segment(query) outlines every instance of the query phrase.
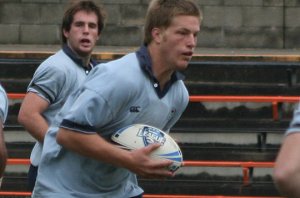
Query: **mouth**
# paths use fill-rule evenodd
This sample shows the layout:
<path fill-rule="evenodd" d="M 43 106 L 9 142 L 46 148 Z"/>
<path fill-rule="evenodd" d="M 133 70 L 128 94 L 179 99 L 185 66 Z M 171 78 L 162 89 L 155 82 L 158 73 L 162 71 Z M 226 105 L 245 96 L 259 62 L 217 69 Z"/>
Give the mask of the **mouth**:
<path fill-rule="evenodd" d="M 190 56 L 190 58 L 193 54 L 193 52 L 186 52 L 182 54 L 185 56 Z"/>
<path fill-rule="evenodd" d="M 80 42 L 82 44 L 85 46 L 89 46 L 91 43 L 92 42 L 88 39 L 81 39 Z"/>
<path fill-rule="evenodd" d="M 186 53 L 182 53 L 182 54 L 188 62 L 192 57 L 193 53 L 193 52 L 184 52 Z"/>

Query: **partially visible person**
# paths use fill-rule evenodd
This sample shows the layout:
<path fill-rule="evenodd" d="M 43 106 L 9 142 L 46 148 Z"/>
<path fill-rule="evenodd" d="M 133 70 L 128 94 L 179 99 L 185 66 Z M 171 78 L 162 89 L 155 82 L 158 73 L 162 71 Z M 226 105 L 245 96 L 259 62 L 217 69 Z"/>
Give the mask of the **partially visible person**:
<path fill-rule="evenodd" d="M 4 126 L 4 123 L 6 119 L 8 111 L 8 99 L 5 91 L 1 85 L 0 86 L 0 177 L 1 179 L 3 175 L 5 170 L 7 158 L 7 151 L 5 143 L 3 130 Z"/>
<path fill-rule="evenodd" d="M 121 58 L 101 65 L 94 68 L 80 88 L 69 97 L 47 132 L 37 179 L 33 194 L 33 198 L 48 197 L 56 197 L 73 198 L 77 197 L 100 198 L 142 198 L 143 190 L 138 184 L 136 176 L 164 179 L 175 175 L 166 168 L 173 162 L 169 160 L 152 159 L 149 154 L 159 147 L 159 144 L 152 144 L 143 148 L 130 151 L 119 148 L 111 142 L 111 137 L 117 130 L 132 124 L 142 123 L 156 127 L 164 131 L 168 132 L 181 116 L 189 101 L 189 95 L 183 81 L 183 76 L 179 72 L 186 69 L 196 47 L 198 34 L 200 30 L 201 12 L 193 0 L 151 0 L 146 17 L 144 43 L 137 52 L 128 54 Z"/>
<path fill-rule="evenodd" d="M 296 198 L 300 197 L 300 187 L 299 189 L 300 182 L 300 105 L 295 110 L 293 119 L 290 124 L 289 128 L 287 130 L 275 163 L 274 171 L 273 175 L 274 181 L 278 189 L 282 195 L 287 197 Z"/>
<path fill-rule="evenodd" d="M 62 21 L 61 31 L 62 41 L 62 49 L 45 60 L 37 69 L 28 87 L 27 93 L 24 99 L 19 112 L 18 120 L 25 128 L 37 141 L 32 151 L 30 159 L 31 163 L 28 174 L 28 180 L 29 190 L 33 190 L 40 161 L 44 138 L 48 128 L 52 123 L 56 114 L 61 108 L 69 95 L 75 91 L 87 76 L 92 68 L 97 64 L 96 61 L 91 59 L 92 52 L 99 38 L 104 26 L 105 14 L 103 9 L 93 1 L 84 0 L 82 1 L 73 1 L 65 12 Z"/>

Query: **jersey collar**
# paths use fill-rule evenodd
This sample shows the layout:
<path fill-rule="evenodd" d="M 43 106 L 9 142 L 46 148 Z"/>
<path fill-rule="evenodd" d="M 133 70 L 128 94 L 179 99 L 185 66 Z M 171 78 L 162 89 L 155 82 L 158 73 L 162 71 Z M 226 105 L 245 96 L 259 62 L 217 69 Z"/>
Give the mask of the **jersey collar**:
<path fill-rule="evenodd" d="M 154 88 L 159 98 L 163 98 L 170 88 L 176 81 L 185 79 L 184 75 L 181 73 L 176 71 L 173 73 L 169 82 L 167 82 L 163 90 L 160 89 L 160 86 L 158 81 L 154 75 L 152 69 L 152 61 L 150 55 L 148 51 L 147 46 L 143 45 L 142 45 L 138 51 L 136 53 L 138 59 L 141 67 L 150 78 L 153 84 L 153 88 Z"/>
<path fill-rule="evenodd" d="M 85 70 L 87 74 L 88 74 L 91 69 L 98 64 L 97 63 L 97 62 L 91 58 L 90 61 L 90 67 L 86 67 L 83 63 L 82 59 L 78 58 L 76 55 L 67 44 L 64 44 L 62 50 L 63 48 L 63 50 L 71 59 Z"/>

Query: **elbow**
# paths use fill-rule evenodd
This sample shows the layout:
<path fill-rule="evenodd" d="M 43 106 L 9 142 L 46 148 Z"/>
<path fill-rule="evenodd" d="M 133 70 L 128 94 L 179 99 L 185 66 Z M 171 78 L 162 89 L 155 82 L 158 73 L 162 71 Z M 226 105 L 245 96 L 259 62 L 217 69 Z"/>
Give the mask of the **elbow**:
<path fill-rule="evenodd" d="M 18 115 L 18 119 L 17 117 L 19 123 L 24 126 L 26 123 L 28 119 L 28 115 L 25 113 L 27 112 L 25 112 L 21 110 L 20 110 Z"/>
<path fill-rule="evenodd" d="M 295 184 L 294 182 L 298 179 L 296 178 L 298 174 L 290 167 L 280 167 L 282 168 L 275 167 L 274 170 L 273 175 L 273 179 L 276 186 L 280 193 L 284 195 L 292 193 L 292 192 L 297 189 L 293 189 L 293 186 L 295 186 Z"/>
<path fill-rule="evenodd" d="M 57 131 L 56 139 L 57 143 L 63 146 L 65 142 L 65 137 L 62 131 L 61 130 L 63 129 L 59 129 L 58 133 Z"/>
<path fill-rule="evenodd" d="M 7 161 L 7 152 L 5 147 L 0 154 L 0 177 L 2 177 L 4 173 Z"/>
<path fill-rule="evenodd" d="M 69 145 L 72 141 L 72 137 L 69 132 L 65 129 L 63 128 L 59 128 L 59 129 L 56 136 L 56 140 L 58 144 L 64 147 L 69 148 Z"/>

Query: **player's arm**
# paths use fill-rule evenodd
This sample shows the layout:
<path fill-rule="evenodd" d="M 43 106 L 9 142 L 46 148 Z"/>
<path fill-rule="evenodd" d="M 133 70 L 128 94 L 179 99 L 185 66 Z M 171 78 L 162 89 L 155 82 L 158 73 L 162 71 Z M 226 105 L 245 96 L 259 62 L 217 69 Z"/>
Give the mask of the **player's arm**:
<path fill-rule="evenodd" d="M 295 132 L 297 133 L 292 133 L 286 136 L 283 142 L 279 153 L 276 160 L 274 171 L 274 179 L 275 183 L 279 190 L 282 194 L 288 197 L 300 197 L 300 187 L 299 189 L 300 181 L 300 157 L 299 153 L 300 149 L 300 132 Z"/>
<path fill-rule="evenodd" d="M 1 119 L 0 120 L 0 177 L 2 177 L 6 166 L 7 156 L 7 151 L 4 139 L 3 128 L 3 123 Z"/>
<path fill-rule="evenodd" d="M 30 92 L 28 92 L 25 97 L 20 108 L 20 109 L 18 117 L 18 122 L 23 125 L 28 132 L 37 140 L 40 142 L 43 142 L 45 134 L 46 134 L 48 128 L 48 124 L 44 117 L 43 118 L 42 113 L 46 110 L 49 105 L 49 104 L 46 100 L 34 93 Z"/>
<path fill-rule="evenodd" d="M 70 129 L 60 128 L 57 135 L 57 142 L 61 145 L 68 149 L 78 153 L 82 155 L 93 159 L 111 164 L 115 166 L 126 168 L 140 176 L 154 178 L 159 178 L 170 177 L 174 174 L 165 168 L 172 164 L 172 161 L 166 160 L 154 160 L 148 156 L 149 154 L 160 146 L 159 144 L 153 144 L 141 149 L 138 149 L 133 151 L 129 151 L 121 149 L 114 145 L 108 142 L 97 134 L 86 134 L 69 130 Z"/>

